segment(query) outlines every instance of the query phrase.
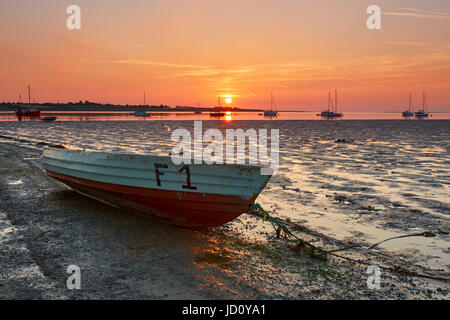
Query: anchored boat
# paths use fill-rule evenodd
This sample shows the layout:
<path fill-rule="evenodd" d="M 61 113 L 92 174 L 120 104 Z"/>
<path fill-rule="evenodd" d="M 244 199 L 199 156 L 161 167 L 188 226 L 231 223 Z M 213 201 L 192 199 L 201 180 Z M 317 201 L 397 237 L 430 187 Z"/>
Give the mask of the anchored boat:
<path fill-rule="evenodd" d="M 407 111 L 406 109 L 403 113 L 402 111 L 402 116 L 406 118 L 411 117 L 415 116 L 414 115 L 413 110 L 412 95 L 410 93 L 409 98 L 409 107 Z"/>
<path fill-rule="evenodd" d="M 218 107 L 216 112 L 212 112 L 210 113 L 210 117 L 221 117 L 225 116 L 225 113 L 221 111 L 222 107 L 221 106 L 221 100 L 219 95 L 218 100 Z"/>
<path fill-rule="evenodd" d="M 41 117 L 41 121 L 46 122 L 53 122 L 58 118 L 55 116 L 43 116 L 45 117 Z"/>
<path fill-rule="evenodd" d="M 423 92 L 423 98 L 422 109 L 417 111 L 415 114 L 415 117 L 418 118 L 428 118 L 429 114 L 428 110 L 428 106 L 426 100 L 425 92 Z"/>
<path fill-rule="evenodd" d="M 17 112 L 16 110 L 16 116 L 19 118 L 24 117 L 35 118 L 39 118 L 41 113 L 41 111 L 39 110 L 35 111 L 28 109 L 27 109 L 23 111 L 22 110 L 19 105 Z"/>
<path fill-rule="evenodd" d="M 264 111 L 264 117 L 277 117 L 278 115 L 277 106 L 274 99 L 273 92 L 271 95 L 271 109 L 267 111 Z M 274 107 L 275 105 L 275 109 L 274 111 Z"/>
<path fill-rule="evenodd" d="M 331 96 L 331 95 L 329 92 L 328 99 L 328 109 L 324 111 L 317 115 L 326 118 L 342 118 L 344 114 L 337 112 L 337 90 L 335 90 L 335 102 L 333 103 Z"/>
<path fill-rule="evenodd" d="M 170 157 L 118 153 L 90 152 L 64 149 L 46 148 L 43 152 L 43 163 L 48 175 L 62 182 L 82 194 L 118 207 L 146 214 L 161 221 L 181 226 L 196 227 L 218 226 L 233 220 L 243 213 L 248 211 L 271 177 L 260 174 L 261 166 L 208 164 L 175 165 Z"/>
<path fill-rule="evenodd" d="M 41 111 L 39 110 L 32 110 L 31 105 L 31 88 L 29 84 L 28 86 L 28 109 L 22 110 L 20 106 L 21 105 L 21 101 L 19 102 L 19 106 L 17 112 L 16 110 L 16 115 L 20 121 L 22 117 L 35 118 L 39 118 L 41 113 Z"/>
<path fill-rule="evenodd" d="M 144 110 L 138 110 L 131 113 L 129 114 L 132 115 L 140 117 L 148 117 L 152 115 L 150 114 L 149 114 Z"/>

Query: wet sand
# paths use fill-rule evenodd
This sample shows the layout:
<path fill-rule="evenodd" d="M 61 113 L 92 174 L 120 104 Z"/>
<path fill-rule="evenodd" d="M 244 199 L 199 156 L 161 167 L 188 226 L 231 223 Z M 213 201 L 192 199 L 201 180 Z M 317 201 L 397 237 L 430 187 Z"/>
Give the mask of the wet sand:
<path fill-rule="evenodd" d="M 282 240 L 275 239 L 270 225 L 246 213 L 233 222 L 222 227 L 199 230 L 184 229 L 162 224 L 141 216 L 130 214 L 84 197 L 46 176 L 41 165 L 41 149 L 34 144 L 1 141 L 0 149 L 0 299 L 433 299 L 448 299 L 449 282 L 410 277 L 397 273 L 381 271 L 381 290 L 367 289 L 366 265 L 333 257 L 327 262 L 313 259 L 304 254 L 290 250 Z M 66 284 L 67 276 L 66 270 L 69 265 L 78 265 L 81 269 L 81 290 L 68 290 Z M 392 263 L 376 256 L 353 251 L 351 257 L 374 263 Z M 333 239 L 325 237 L 317 245 L 333 245 Z M 311 233 L 296 232 L 298 236 L 311 239 Z"/>
<path fill-rule="evenodd" d="M 203 130 L 213 128 L 222 130 L 243 128 L 280 129 L 280 170 L 270 181 L 257 200 L 263 207 L 275 216 L 290 220 L 331 237 L 347 242 L 351 241 L 369 245 L 387 238 L 417 232 L 431 231 L 438 234 L 436 238 L 406 238 L 384 243 L 379 247 L 385 252 L 431 268 L 450 270 L 450 148 L 450 122 L 441 120 L 419 121 L 395 120 L 377 121 L 369 120 L 291 121 L 276 120 L 272 121 L 202 121 Z M 194 121 L 144 121 L 139 123 L 131 121 L 81 121 L 45 123 L 40 121 L 24 122 L 0 122 L 0 141 L 33 141 L 41 146 L 45 143 L 60 144 L 70 148 L 98 151 L 139 153 L 143 154 L 168 155 L 175 143 L 171 140 L 171 134 L 178 128 L 193 130 Z M 257 241 L 257 232 L 245 232 L 245 236 Z"/>

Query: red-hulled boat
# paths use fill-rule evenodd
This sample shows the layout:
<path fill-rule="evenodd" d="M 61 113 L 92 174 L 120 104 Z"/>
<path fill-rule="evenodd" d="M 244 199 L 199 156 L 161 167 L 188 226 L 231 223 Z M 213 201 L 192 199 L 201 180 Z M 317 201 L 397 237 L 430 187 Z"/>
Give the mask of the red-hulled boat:
<path fill-rule="evenodd" d="M 41 111 L 39 110 L 28 110 L 22 111 L 20 107 L 18 107 L 18 109 L 16 112 L 16 116 L 20 118 L 23 117 L 39 118 L 40 116 Z"/>
<path fill-rule="evenodd" d="M 149 215 L 161 221 L 181 226 L 196 227 L 218 226 L 226 223 L 247 212 L 269 180 L 271 176 L 261 175 L 261 167 L 245 165 L 209 165 L 205 164 L 175 165 L 170 157 L 116 153 L 92 152 L 62 149 L 46 148 L 43 153 L 43 163 L 48 175 L 64 183 L 80 193 L 115 206 L 128 209 Z"/>
<path fill-rule="evenodd" d="M 29 108 L 23 111 L 22 110 L 19 102 L 19 106 L 17 112 L 16 110 L 16 115 L 19 119 L 19 121 L 20 121 L 22 117 L 37 118 L 39 118 L 41 113 L 41 111 L 39 110 L 33 110 L 30 108 Z M 31 105 L 31 88 L 29 84 L 28 86 L 28 106 L 30 107 Z"/>

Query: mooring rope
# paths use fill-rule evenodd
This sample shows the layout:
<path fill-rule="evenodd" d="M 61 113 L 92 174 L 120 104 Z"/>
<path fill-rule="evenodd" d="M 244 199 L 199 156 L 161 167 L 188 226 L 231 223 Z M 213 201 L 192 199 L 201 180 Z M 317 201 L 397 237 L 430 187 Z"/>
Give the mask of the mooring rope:
<path fill-rule="evenodd" d="M 372 245 L 366 248 L 360 244 L 352 245 L 341 248 L 331 250 L 327 250 L 314 245 L 312 243 L 298 237 L 289 230 L 286 223 L 277 218 L 272 217 L 259 203 L 253 204 L 248 213 L 261 218 L 265 221 L 269 221 L 276 232 L 276 237 L 290 242 L 294 241 L 294 246 L 289 248 L 295 251 L 301 251 L 313 258 L 325 261 L 327 260 L 327 255 L 331 255 L 357 263 L 367 265 L 371 264 L 370 263 L 336 254 L 338 252 L 356 248 L 364 249 L 368 251 L 376 247 L 381 244 L 391 240 L 410 237 L 424 237 L 429 238 L 437 236 L 432 232 L 428 231 L 424 232 L 398 236 L 389 238 Z M 381 266 L 380 268 L 388 271 L 407 274 L 413 276 L 450 282 L 450 278 L 427 274 L 419 273 L 401 268 L 402 267 L 389 267 Z M 419 265 L 404 261 L 412 266 L 419 267 L 424 270 L 425 268 Z"/>

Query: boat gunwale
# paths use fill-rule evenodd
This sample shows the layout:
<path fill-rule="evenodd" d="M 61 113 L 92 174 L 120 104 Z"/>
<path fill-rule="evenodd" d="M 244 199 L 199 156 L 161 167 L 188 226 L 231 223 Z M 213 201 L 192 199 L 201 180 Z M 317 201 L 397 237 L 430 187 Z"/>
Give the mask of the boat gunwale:
<path fill-rule="evenodd" d="M 44 153 L 47 150 L 51 150 L 59 152 L 80 153 L 88 153 L 100 155 L 109 155 L 128 156 L 132 156 L 138 158 L 157 158 L 162 159 L 169 160 L 173 163 L 172 157 L 170 156 L 155 155 L 134 153 L 118 152 L 91 151 L 71 149 L 64 149 L 48 147 L 47 146 L 43 148 Z M 225 166 L 230 167 L 247 170 L 250 169 L 256 169 L 254 170 L 265 168 L 263 165 L 237 164 L 236 163 L 230 164 L 225 163 L 221 164 L 214 163 L 210 164 L 205 163 L 202 158 L 202 163 L 197 163 L 185 164 L 191 166 L 201 166 L 206 165 L 210 167 L 221 167 Z M 76 161 L 51 157 L 43 155 L 43 158 L 56 159 L 56 160 L 77 162 L 78 163 L 85 163 L 87 162 Z M 129 168 L 127 167 L 116 167 L 119 168 Z M 183 160 L 180 156 L 178 159 Z M 194 161 L 197 159 L 193 158 L 192 160 Z M 179 164 L 184 166 L 184 163 Z M 176 163 L 172 165 L 177 166 Z"/>
<path fill-rule="evenodd" d="M 125 178 L 129 178 L 129 176 L 111 174 L 101 173 L 93 171 L 82 170 L 78 169 L 68 168 L 51 164 L 47 164 L 52 167 L 85 173 L 109 177 Z M 197 180 L 191 180 L 198 185 L 223 186 L 229 187 L 231 185 L 227 184 L 207 183 L 203 183 Z M 146 177 L 132 177 L 133 179 L 149 181 L 155 181 L 154 179 L 150 179 Z M 247 185 L 232 185 L 235 187 L 245 189 L 251 188 L 253 186 Z M 177 183 L 181 180 L 174 180 L 164 179 L 168 182 Z M 230 176 L 220 176 L 214 175 L 215 177 L 230 178 Z M 242 180 L 250 181 L 254 181 L 254 179 L 247 179 L 243 178 Z M 164 173 L 176 173 L 176 171 L 174 172 L 167 171 Z M 212 175 L 207 175 L 203 174 L 202 176 L 207 176 L 211 177 Z M 197 176 L 201 174 L 196 174 Z M 156 170 L 152 170 L 153 172 Z M 69 174 L 64 174 L 67 175 Z M 77 177 L 80 178 L 82 177 Z M 89 180 L 91 179 L 86 179 Z M 96 180 L 91 180 L 94 181 Z M 123 184 L 118 184 L 121 185 Z"/>
<path fill-rule="evenodd" d="M 122 169 L 122 170 L 126 169 L 146 171 L 154 172 L 156 171 L 155 169 L 150 167 L 148 168 L 127 167 L 123 167 L 107 165 L 93 163 L 87 162 L 83 162 L 71 160 L 55 158 L 47 157 L 43 157 L 45 163 L 45 159 L 50 159 L 56 161 L 63 162 L 67 162 L 71 163 L 88 165 L 93 166 L 111 168 Z M 196 173 L 196 175 L 205 176 L 213 176 L 226 178 L 230 178 L 230 176 L 228 175 L 221 175 L 215 174 L 213 175 L 201 173 Z M 240 179 L 245 180 L 253 181 L 254 180 L 247 177 L 239 177 Z M 165 173 L 178 173 L 178 171 L 172 171 L 165 169 Z M 210 166 L 207 164 L 191 164 L 188 166 L 196 166 L 207 165 Z M 174 166 L 181 166 L 185 164 L 175 165 L 174 163 Z M 61 166 L 54 165 L 54 166 L 59 167 Z M 76 170 L 78 169 L 74 169 L 72 170 Z M 95 173 L 97 172 L 93 172 L 91 173 Z M 82 170 L 77 170 L 80 171 Z"/>

